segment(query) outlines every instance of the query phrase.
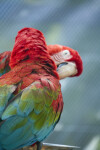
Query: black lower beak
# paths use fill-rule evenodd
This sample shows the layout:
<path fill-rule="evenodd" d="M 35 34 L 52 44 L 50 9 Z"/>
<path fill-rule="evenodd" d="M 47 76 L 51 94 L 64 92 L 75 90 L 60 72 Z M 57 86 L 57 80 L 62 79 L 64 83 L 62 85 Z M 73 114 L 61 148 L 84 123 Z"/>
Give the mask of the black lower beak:
<path fill-rule="evenodd" d="M 57 65 L 57 69 L 63 66 L 68 64 L 68 62 L 62 62 L 61 64 Z"/>

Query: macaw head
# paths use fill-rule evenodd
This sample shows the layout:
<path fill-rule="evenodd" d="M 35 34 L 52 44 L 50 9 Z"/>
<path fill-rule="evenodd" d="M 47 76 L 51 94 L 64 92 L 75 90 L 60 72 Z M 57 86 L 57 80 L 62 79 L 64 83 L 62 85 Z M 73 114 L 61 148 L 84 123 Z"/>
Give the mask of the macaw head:
<path fill-rule="evenodd" d="M 76 50 L 74 50 L 71 48 L 65 46 L 59 45 L 48 45 L 48 49 L 49 53 L 51 56 L 57 67 L 57 71 L 59 75 L 60 79 L 62 79 L 68 77 L 72 77 L 81 75 L 81 74 L 83 70 L 83 65 L 82 60 L 79 54 Z"/>

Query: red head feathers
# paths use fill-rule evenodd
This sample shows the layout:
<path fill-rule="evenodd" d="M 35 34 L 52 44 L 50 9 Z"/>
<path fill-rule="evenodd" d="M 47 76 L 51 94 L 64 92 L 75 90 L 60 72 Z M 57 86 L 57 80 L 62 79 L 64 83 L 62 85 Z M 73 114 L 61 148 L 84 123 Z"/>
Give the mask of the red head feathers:
<path fill-rule="evenodd" d="M 72 48 L 60 45 L 48 45 L 48 50 L 50 55 L 53 56 L 52 58 L 56 63 L 58 65 L 65 62 L 74 62 L 76 64 L 77 72 L 76 74 L 72 75 L 73 76 L 78 76 L 82 73 L 83 69 L 83 65 L 82 60 L 78 52 L 77 51 L 72 49 Z M 55 57 L 54 55 L 55 53 Z"/>

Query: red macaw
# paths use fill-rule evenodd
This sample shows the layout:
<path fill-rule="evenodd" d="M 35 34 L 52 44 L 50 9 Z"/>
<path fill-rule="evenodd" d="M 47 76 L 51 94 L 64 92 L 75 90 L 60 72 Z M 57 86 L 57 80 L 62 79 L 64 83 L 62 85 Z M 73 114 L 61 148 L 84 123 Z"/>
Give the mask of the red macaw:
<path fill-rule="evenodd" d="M 69 50 L 65 48 L 65 50 L 59 50 L 59 56 L 60 57 L 56 58 L 57 54 L 56 50 L 53 56 L 51 51 L 51 58 L 47 50 L 47 46 L 43 35 L 40 31 L 32 28 L 24 28 L 18 32 L 13 50 L 11 54 L 10 63 L 9 63 L 11 70 L 7 73 L 0 77 L 0 114 L 1 118 L 0 123 L 0 148 L 10 150 L 16 149 L 33 144 L 33 143 L 40 142 L 49 135 L 51 131 L 52 131 L 59 120 L 63 107 L 63 102 L 60 83 L 59 84 L 59 79 L 65 78 L 64 74 L 63 76 L 64 70 L 68 65 L 68 70 L 66 68 L 65 71 L 66 76 L 74 76 L 82 74 L 82 61 L 80 57 L 77 52 L 75 52 L 71 49 Z M 63 58 L 62 62 L 60 62 L 59 58 Z M 70 52 L 67 55 L 66 52 Z M 64 63 L 66 59 L 67 63 Z M 56 61 L 56 65 L 55 65 L 54 61 Z M 58 70 L 56 66 L 58 64 Z M 74 69 L 69 69 L 71 67 Z M 66 73 L 67 71 L 70 73 Z"/>
<path fill-rule="evenodd" d="M 49 54 L 55 63 L 56 64 L 58 73 L 60 77 L 60 79 L 67 77 L 75 76 L 79 76 L 82 72 L 83 70 L 83 66 L 81 58 L 78 53 L 78 52 L 69 47 L 56 44 L 57 45 L 49 45 L 48 44 L 47 49 L 49 53 Z M 6 73 L 10 71 L 11 69 L 9 65 L 11 55 L 11 51 L 7 51 L 0 54 L 0 76 L 1 76 Z M 73 56 L 74 58 L 74 62 L 72 63 L 71 59 L 69 59 L 71 56 L 73 60 Z M 60 75 L 63 70 L 62 78 Z M 77 69 L 74 68 L 76 67 Z M 73 72 L 68 72 L 71 71 Z M 62 66 L 64 67 L 61 67 Z M 73 70 L 74 69 L 76 70 Z"/>

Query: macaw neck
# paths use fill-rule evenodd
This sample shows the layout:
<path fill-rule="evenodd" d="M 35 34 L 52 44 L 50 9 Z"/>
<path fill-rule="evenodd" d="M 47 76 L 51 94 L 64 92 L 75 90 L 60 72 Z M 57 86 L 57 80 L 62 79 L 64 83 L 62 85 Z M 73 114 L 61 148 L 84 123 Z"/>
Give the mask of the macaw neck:
<path fill-rule="evenodd" d="M 11 55 L 10 62 L 10 67 L 12 68 L 18 64 L 18 63 L 23 62 L 27 60 L 27 61 L 31 61 L 36 62 L 38 60 L 44 59 L 48 58 L 49 54 L 48 54 L 46 50 L 45 52 L 46 47 L 44 50 L 39 50 L 41 49 L 36 47 L 36 48 L 31 47 L 33 48 L 26 48 L 28 49 L 22 48 L 21 48 L 17 51 L 14 50 L 16 49 L 13 50 Z"/>
<path fill-rule="evenodd" d="M 21 66 L 25 67 L 27 64 L 30 68 L 32 65 L 34 72 L 38 73 L 40 72 L 39 70 L 40 68 L 41 72 L 45 72 L 42 70 L 46 70 L 46 72 L 56 77 L 56 78 L 60 78 L 58 77 L 58 73 L 56 71 L 57 68 L 54 62 L 49 55 L 50 54 L 44 53 L 44 55 L 41 54 L 41 56 L 38 52 L 38 55 L 34 54 L 34 56 L 32 53 L 28 53 L 26 52 L 25 54 L 21 55 L 19 55 L 19 58 L 17 54 L 17 58 L 14 58 L 15 62 L 11 64 L 12 69 L 16 67 L 20 67 L 18 66 L 23 67 Z M 39 65 L 39 69 L 38 67 Z"/>
<path fill-rule="evenodd" d="M 16 37 L 14 46 L 13 50 L 11 54 L 10 63 L 10 67 L 12 68 L 22 61 L 29 60 L 33 60 L 35 62 L 40 57 L 44 59 L 45 57 L 49 57 L 46 55 L 49 55 L 47 51 L 47 47 L 44 36 L 43 36 L 42 32 L 41 32 L 38 30 L 31 28 L 25 28 L 19 31 L 17 36 Z"/>
<path fill-rule="evenodd" d="M 56 71 L 57 68 L 54 62 L 51 58 L 49 54 L 47 52 L 43 51 L 42 50 L 40 54 L 38 50 L 34 51 L 29 50 L 25 51 L 26 50 L 22 51 L 16 55 L 13 56 L 10 61 L 10 65 L 12 69 L 17 66 L 17 67 L 19 66 L 23 66 L 25 63 L 25 65 L 28 64 L 32 64 L 34 69 L 34 65 L 36 68 L 36 65 L 43 67 L 41 68 L 41 72 L 43 72 L 43 68 L 45 70 L 51 75 L 56 76 L 54 77 L 59 78 L 58 75 L 58 73 Z M 37 72 L 38 74 L 38 71 L 36 71 Z M 35 69 L 37 70 L 37 68 Z"/>
<path fill-rule="evenodd" d="M 59 76 L 56 70 L 56 68 L 53 68 L 55 67 L 51 65 L 50 60 L 48 61 L 49 62 L 45 61 L 41 63 L 38 61 L 33 63 L 32 61 L 26 61 L 22 62 L 15 66 L 12 70 L 18 71 L 18 74 L 22 74 L 21 75 L 21 77 L 24 77 L 25 75 L 29 75 L 29 74 L 33 76 L 34 80 L 36 76 L 36 80 L 43 77 L 47 77 L 48 79 L 48 76 L 52 76 L 59 80 Z M 18 69 L 19 70 L 21 70 L 21 73 L 19 73 Z"/>
<path fill-rule="evenodd" d="M 35 65 L 40 65 L 44 68 L 41 69 L 47 70 L 47 72 L 54 75 L 55 74 L 58 79 L 58 75 L 56 71 L 56 66 L 54 62 L 51 58 L 47 50 L 47 47 L 44 36 L 43 35 L 41 31 L 31 28 L 25 28 L 19 31 L 17 36 L 15 40 L 15 44 L 12 53 L 11 52 L 10 65 L 11 69 L 12 69 L 17 66 L 29 63 Z"/>

